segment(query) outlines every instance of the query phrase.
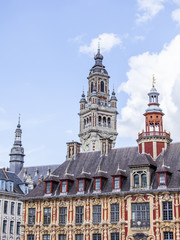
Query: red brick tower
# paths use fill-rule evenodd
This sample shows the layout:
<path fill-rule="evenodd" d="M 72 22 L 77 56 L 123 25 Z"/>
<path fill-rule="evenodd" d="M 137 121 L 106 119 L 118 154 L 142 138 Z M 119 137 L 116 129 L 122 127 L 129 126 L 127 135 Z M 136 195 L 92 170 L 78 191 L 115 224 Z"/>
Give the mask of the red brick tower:
<path fill-rule="evenodd" d="M 137 141 L 138 143 L 139 153 L 145 153 L 149 154 L 154 158 L 156 158 L 163 150 L 167 148 L 167 146 L 172 140 L 170 137 L 170 133 L 168 133 L 164 130 L 163 129 L 163 116 L 164 114 L 159 106 L 158 98 L 159 94 L 154 86 L 155 82 L 154 75 L 153 77 L 153 83 L 152 88 L 148 94 L 149 98 L 149 103 L 145 113 L 144 112 L 145 120 L 145 132 L 143 129 L 142 133 L 140 133 L 139 132 Z"/>

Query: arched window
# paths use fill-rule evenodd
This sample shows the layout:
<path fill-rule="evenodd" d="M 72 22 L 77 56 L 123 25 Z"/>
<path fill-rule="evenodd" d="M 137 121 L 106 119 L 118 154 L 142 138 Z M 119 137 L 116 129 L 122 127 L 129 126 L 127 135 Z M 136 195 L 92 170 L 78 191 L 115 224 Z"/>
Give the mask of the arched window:
<path fill-rule="evenodd" d="M 89 118 L 89 123 L 91 126 L 91 115 Z"/>
<path fill-rule="evenodd" d="M 104 81 L 102 81 L 101 80 L 100 85 L 101 92 L 104 92 Z"/>
<path fill-rule="evenodd" d="M 155 131 L 159 131 L 159 124 L 157 122 L 155 125 Z"/>
<path fill-rule="evenodd" d="M 93 90 L 93 82 L 91 82 L 91 94 Z"/>
<path fill-rule="evenodd" d="M 141 177 L 141 185 L 142 187 L 146 187 L 147 185 L 147 179 L 146 174 L 142 174 Z"/>
<path fill-rule="evenodd" d="M 139 187 L 139 175 L 137 174 L 135 175 L 134 176 L 134 187 Z"/>
<path fill-rule="evenodd" d="M 150 123 L 149 127 L 150 129 L 148 130 L 153 131 L 154 131 L 154 128 L 153 123 Z"/>
<path fill-rule="evenodd" d="M 111 127 L 111 120 L 109 116 L 108 121 L 108 127 Z"/>
<path fill-rule="evenodd" d="M 103 126 L 106 126 L 106 117 L 103 117 Z"/>
<path fill-rule="evenodd" d="M 86 119 L 84 119 L 84 129 L 86 126 Z"/>
<path fill-rule="evenodd" d="M 101 125 L 101 116 L 98 117 L 98 123 L 100 127 Z"/>

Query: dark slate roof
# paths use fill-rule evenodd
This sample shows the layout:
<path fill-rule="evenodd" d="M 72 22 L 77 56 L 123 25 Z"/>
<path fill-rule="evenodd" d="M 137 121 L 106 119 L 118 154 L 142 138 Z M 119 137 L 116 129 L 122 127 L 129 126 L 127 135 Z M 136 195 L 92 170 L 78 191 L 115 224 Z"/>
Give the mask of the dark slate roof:
<path fill-rule="evenodd" d="M 20 194 L 24 194 L 20 188 L 19 186 L 20 184 L 24 184 L 24 182 L 22 182 L 20 178 L 14 173 L 9 171 L 7 171 L 4 169 L 0 169 L 0 180 L 12 181 L 14 184 L 14 191 L 12 192 Z"/>
<path fill-rule="evenodd" d="M 55 171 L 54 170 L 58 167 L 60 166 L 58 165 L 44 165 L 46 166 L 42 165 L 44 166 L 37 166 L 27 167 L 23 167 L 19 174 L 18 173 L 19 178 L 23 181 L 26 181 L 29 176 L 32 180 L 35 186 L 36 185 L 37 185 L 40 179 L 44 179 L 49 175 L 48 172 L 49 169 L 51 173 Z"/>
<path fill-rule="evenodd" d="M 122 184 L 121 193 L 130 191 L 130 167 L 151 167 L 151 184 L 152 188 L 151 191 L 158 188 L 158 175 L 156 171 L 159 166 L 164 162 L 165 165 L 170 166 L 172 173 L 169 178 L 168 184 L 168 188 L 171 189 L 180 188 L 180 174 L 177 169 L 180 169 L 180 143 L 174 143 L 169 146 L 162 154 L 160 154 L 156 160 L 153 160 L 150 155 L 144 154 L 139 155 L 137 147 L 122 148 L 112 149 L 107 156 L 101 156 L 100 151 L 78 153 L 75 160 L 67 160 L 56 169 L 53 173 L 54 175 L 58 175 L 61 180 L 66 172 L 74 175 L 74 180 L 71 187 L 68 192 L 66 196 L 75 196 L 77 193 L 77 182 L 76 178 L 80 176 L 82 172 L 82 170 L 91 174 L 91 178 L 98 173 L 99 168 L 102 172 L 106 172 L 107 179 L 103 179 L 103 184 L 101 194 L 112 194 L 113 180 L 112 176 L 116 174 L 118 167 L 126 171 L 126 178 L 123 178 Z M 45 184 L 46 183 L 42 182 L 34 189 L 26 197 L 32 198 L 45 197 Z M 96 194 L 93 191 L 93 179 L 91 179 L 91 183 L 88 187 L 88 191 L 83 195 Z M 60 189 L 59 184 L 54 192 L 53 192 L 51 197 L 61 197 L 60 193 Z M 136 191 L 141 191 L 141 189 Z"/>

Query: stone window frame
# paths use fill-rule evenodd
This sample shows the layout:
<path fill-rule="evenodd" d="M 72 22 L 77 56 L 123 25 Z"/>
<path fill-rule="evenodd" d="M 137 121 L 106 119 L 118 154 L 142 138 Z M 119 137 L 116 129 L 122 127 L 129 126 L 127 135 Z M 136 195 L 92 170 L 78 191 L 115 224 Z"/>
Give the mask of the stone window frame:
<path fill-rule="evenodd" d="M 149 189 L 150 187 L 150 172 L 149 168 L 142 168 L 138 167 L 140 168 L 135 168 L 131 169 L 130 178 L 131 189 L 138 189 L 142 188 L 145 189 Z M 134 178 L 135 175 L 138 175 L 139 177 L 139 186 L 136 187 L 135 185 Z M 146 186 L 143 186 L 142 183 L 142 175 L 145 174 L 146 174 Z"/>

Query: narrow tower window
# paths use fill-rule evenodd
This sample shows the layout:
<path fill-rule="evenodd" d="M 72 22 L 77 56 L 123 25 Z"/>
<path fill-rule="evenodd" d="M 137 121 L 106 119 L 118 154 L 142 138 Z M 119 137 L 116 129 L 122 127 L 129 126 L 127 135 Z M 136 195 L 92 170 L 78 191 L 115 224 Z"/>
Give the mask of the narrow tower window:
<path fill-rule="evenodd" d="M 93 91 L 93 82 L 91 82 L 91 94 Z"/>
<path fill-rule="evenodd" d="M 100 85 L 101 87 L 101 92 L 104 92 L 104 81 L 101 81 Z"/>

